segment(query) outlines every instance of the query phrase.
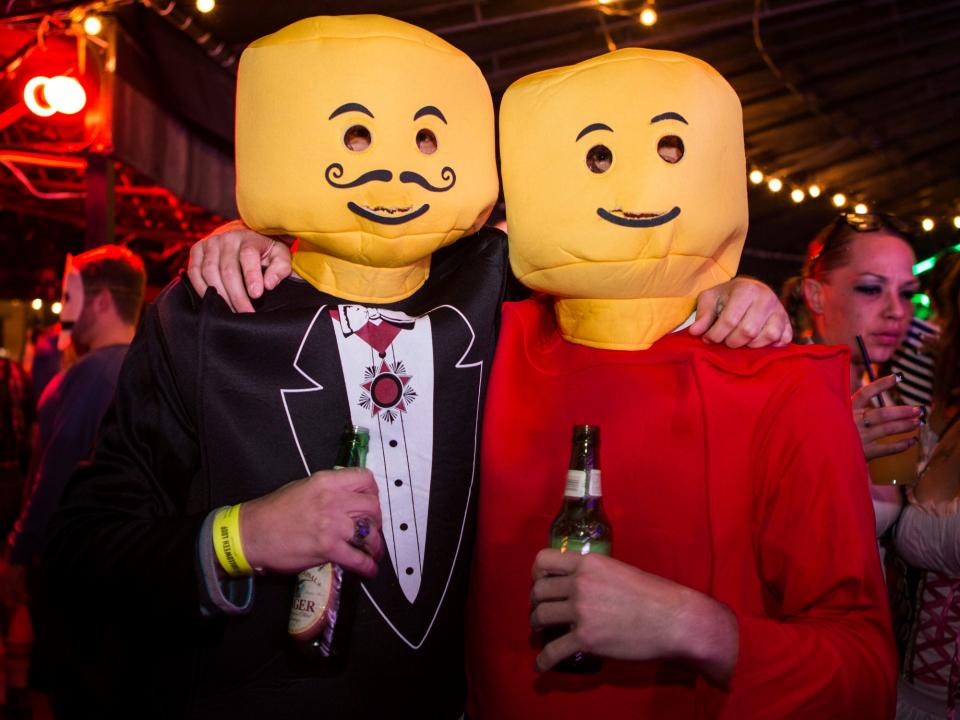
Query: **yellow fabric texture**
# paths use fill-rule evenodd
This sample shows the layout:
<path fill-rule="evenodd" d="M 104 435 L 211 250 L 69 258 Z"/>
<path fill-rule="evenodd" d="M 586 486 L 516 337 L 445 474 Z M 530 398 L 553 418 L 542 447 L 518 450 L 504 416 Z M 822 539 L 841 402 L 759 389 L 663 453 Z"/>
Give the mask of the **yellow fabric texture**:
<path fill-rule="evenodd" d="M 292 234 L 301 239 L 293 264 L 298 273 L 320 289 L 354 301 L 385 302 L 409 296 L 427 280 L 431 253 L 482 226 L 498 194 L 492 101 L 485 78 L 469 57 L 437 36 L 409 24 L 381 16 L 361 15 L 303 19 L 251 44 L 242 55 L 238 73 L 236 136 L 237 196 L 241 217 L 250 228 L 266 234 Z M 370 145 L 359 151 L 346 146 L 348 131 L 358 125 L 369 133 Z M 424 154 L 416 138 L 424 129 L 436 138 L 436 152 Z M 372 172 L 368 181 L 345 188 Z"/>
<path fill-rule="evenodd" d="M 526 286 L 557 296 L 557 319 L 563 336 L 570 341 L 595 347 L 626 350 L 646 348 L 689 317 L 700 291 L 732 278 L 736 271 L 748 224 L 742 112 L 736 92 L 716 70 L 700 60 L 674 52 L 629 47 L 570 66 L 541 72 L 519 79 L 504 94 L 500 113 L 501 169 L 507 208 L 511 263 L 515 274 Z M 663 137 L 678 136 L 683 143 L 683 156 L 676 164 L 665 161 L 657 150 Z M 588 152 L 601 144 L 613 154 L 608 170 L 597 174 L 588 167 Z"/>

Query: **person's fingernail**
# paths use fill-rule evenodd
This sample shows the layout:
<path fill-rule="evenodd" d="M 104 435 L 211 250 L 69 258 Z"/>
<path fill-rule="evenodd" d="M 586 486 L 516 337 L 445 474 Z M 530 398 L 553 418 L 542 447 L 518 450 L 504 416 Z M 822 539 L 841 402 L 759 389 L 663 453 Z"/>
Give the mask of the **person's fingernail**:
<path fill-rule="evenodd" d="M 924 425 L 927 419 L 927 409 L 925 405 L 919 408 L 918 414 L 920 425 Z"/>
<path fill-rule="evenodd" d="M 895 372 L 894 374 L 894 378 L 897 383 L 901 383 L 903 380 L 903 374 L 900 372 Z"/>

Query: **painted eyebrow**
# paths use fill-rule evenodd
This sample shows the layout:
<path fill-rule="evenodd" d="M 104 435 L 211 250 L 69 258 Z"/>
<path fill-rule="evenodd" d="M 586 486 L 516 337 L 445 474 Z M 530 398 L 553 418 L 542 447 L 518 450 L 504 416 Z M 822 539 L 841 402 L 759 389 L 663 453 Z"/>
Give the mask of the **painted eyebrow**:
<path fill-rule="evenodd" d="M 662 121 L 669 120 L 676 120 L 685 124 L 689 124 L 683 116 L 675 112 L 666 112 L 653 117 L 650 122 L 652 124 Z"/>
<path fill-rule="evenodd" d="M 437 117 L 445 124 L 448 124 L 442 112 L 436 106 L 424 106 L 415 113 L 413 120 L 415 121 L 422 117 L 430 115 Z"/>
<path fill-rule="evenodd" d="M 374 117 L 371 111 L 361 104 L 353 102 L 347 103 L 340 106 L 332 112 L 328 119 L 331 120 L 341 114 L 349 112 L 360 112 L 367 115 L 372 118 Z"/>
<path fill-rule="evenodd" d="M 600 130 L 604 130 L 608 131 L 613 132 L 612 128 L 605 124 L 601 123 L 592 123 L 581 130 L 576 137 L 576 141 L 579 141 L 582 137 L 591 132 Z"/>

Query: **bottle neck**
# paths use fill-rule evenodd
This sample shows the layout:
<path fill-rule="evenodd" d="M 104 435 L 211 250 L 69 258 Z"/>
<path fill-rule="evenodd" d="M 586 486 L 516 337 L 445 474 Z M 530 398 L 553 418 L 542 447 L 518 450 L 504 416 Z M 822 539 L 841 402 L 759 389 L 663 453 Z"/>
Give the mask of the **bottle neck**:
<path fill-rule="evenodd" d="M 367 451 L 367 447 L 358 442 L 353 442 L 346 445 L 341 445 L 338 451 L 334 468 L 354 467 L 365 467 Z"/>
<path fill-rule="evenodd" d="M 578 498 L 576 497 L 565 496 L 563 503 L 563 510 L 581 509 L 589 511 L 599 511 L 602 507 L 602 496 L 593 496 L 587 495 Z"/>

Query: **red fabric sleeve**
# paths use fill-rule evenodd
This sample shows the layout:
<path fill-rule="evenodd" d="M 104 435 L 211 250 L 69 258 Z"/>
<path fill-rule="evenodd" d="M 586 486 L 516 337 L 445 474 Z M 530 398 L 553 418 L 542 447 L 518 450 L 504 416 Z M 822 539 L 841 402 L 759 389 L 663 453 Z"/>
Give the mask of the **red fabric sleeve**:
<path fill-rule="evenodd" d="M 768 404 L 752 454 L 756 461 L 753 534 L 759 573 L 765 587 L 763 615 L 736 611 L 740 637 L 738 659 L 729 693 L 722 694 L 722 718 L 892 718 L 895 704 L 896 660 L 885 589 L 877 551 L 865 462 L 843 382 L 810 382 L 838 363 L 807 363 L 802 373 Z"/>

